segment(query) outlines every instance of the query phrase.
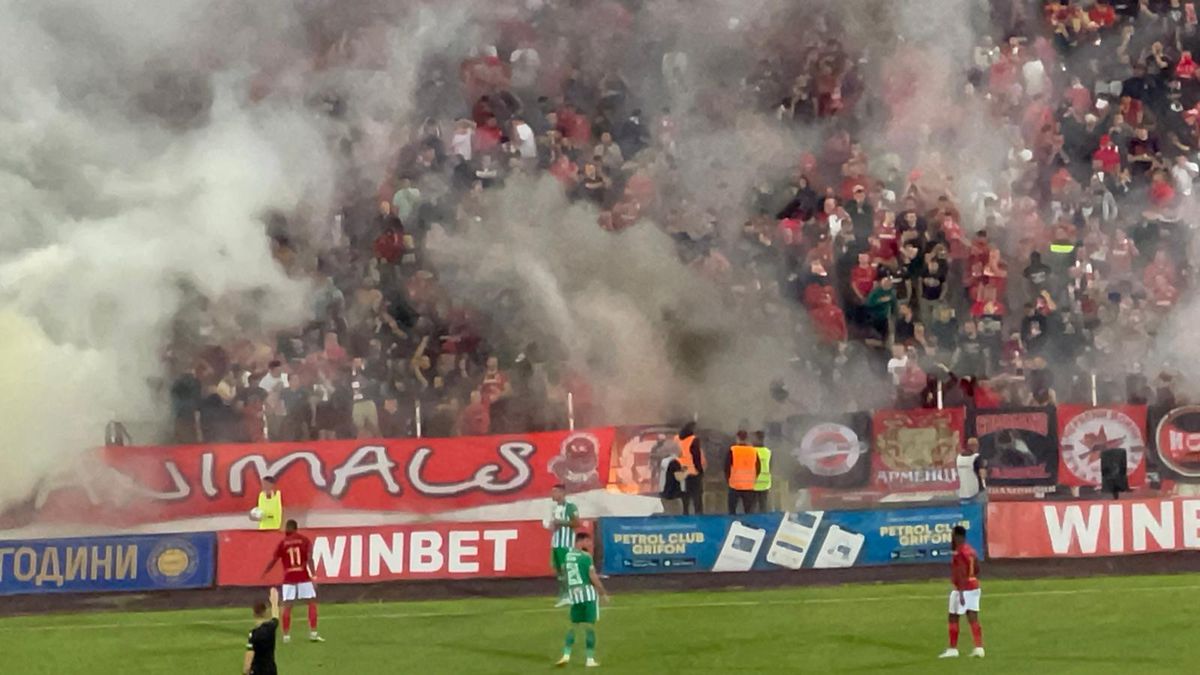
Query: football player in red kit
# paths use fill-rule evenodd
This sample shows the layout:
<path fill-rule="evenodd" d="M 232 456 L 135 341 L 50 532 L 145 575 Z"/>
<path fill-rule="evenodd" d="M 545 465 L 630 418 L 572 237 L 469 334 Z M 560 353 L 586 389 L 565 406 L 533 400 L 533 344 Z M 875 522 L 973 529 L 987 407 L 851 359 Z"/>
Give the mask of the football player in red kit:
<path fill-rule="evenodd" d="M 308 538 L 298 533 L 298 526 L 296 520 L 288 520 L 285 526 L 285 537 L 278 545 L 273 557 L 263 573 L 264 577 L 271 571 L 277 562 L 282 562 L 284 573 L 282 588 L 282 617 L 283 643 L 290 643 L 291 607 L 292 602 L 298 599 L 307 601 L 309 626 L 310 630 L 309 639 L 313 642 L 323 642 L 317 631 L 317 614 L 316 591 L 313 579 L 315 572 L 311 557 L 312 544 Z"/>
<path fill-rule="evenodd" d="M 973 637 L 974 647 L 971 657 L 984 657 L 982 630 L 978 619 L 981 592 L 978 578 L 979 564 L 976 552 L 966 541 L 966 528 L 957 525 L 952 532 L 952 581 L 954 588 L 949 595 L 949 646 L 938 658 L 954 658 L 960 656 L 957 646 L 960 627 L 960 617 L 965 613 Z"/>

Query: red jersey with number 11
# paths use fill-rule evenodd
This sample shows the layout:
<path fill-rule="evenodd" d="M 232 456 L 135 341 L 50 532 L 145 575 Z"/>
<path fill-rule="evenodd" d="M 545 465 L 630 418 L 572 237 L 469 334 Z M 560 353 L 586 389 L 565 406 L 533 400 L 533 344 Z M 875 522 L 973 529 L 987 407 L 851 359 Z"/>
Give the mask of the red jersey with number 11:
<path fill-rule="evenodd" d="M 312 581 L 309 572 L 309 565 L 311 549 L 311 543 L 309 539 L 299 534 L 289 534 L 281 541 L 276 549 L 275 556 L 282 563 L 284 571 L 283 583 L 294 584 Z"/>
<path fill-rule="evenodd" d="M 960 591 L 975 590 L 981 588 L 978 579 L 979 567 L 977 555 L 973 548 L 964 542 L 952 555 L 952 581 L 955 589 Z"/>

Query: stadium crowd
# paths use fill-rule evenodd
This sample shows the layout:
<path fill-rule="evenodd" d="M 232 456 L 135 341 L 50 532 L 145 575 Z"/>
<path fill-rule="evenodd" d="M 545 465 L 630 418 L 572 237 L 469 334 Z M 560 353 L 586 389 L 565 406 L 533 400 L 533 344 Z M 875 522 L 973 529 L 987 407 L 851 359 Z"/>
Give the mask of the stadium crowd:
<path fill-rule="evenodd" d="M 905 85 L 882 76 L 887 63 L 865 58 L 865 45 L 843 40 L 836 17 L 822 17 L 816 30 L 750 43 L 754 66 L 717 96 L 698 91 L 692 111 L 651 108 L 617 69 L 608 69 L 598 41 L 567 41 L 550 29 L 558 3 L 546 3 L 530 21 L 497 28 L 493 45 L 481 45 L 452 71 L 417 92 L 428 118 L 407 136 L 377 194 L 348 204 L 331 225 L 337 246 L 320 260 L 312 323 L 279 335 L 276 344 L 209 344 L 175 358 L 179 374 L 170 387 L 176 442 L 295 440 L 385 436 L 443 436 L 565 427 L 569 392 L 576 423 L 609 421 L 596 409 L 586 373 L 570 371 L 545 345 L 515 342 L 489 308 L 516 301 L 500 289 L 490 298 L 454 297 L 425 252 L 429 234 L 453 235 L 482 214 L 482 197 L 521 173 L 553 175 L 571 200 L 594 205 L 598 228 L 662 227 L 693 272 L 718 282 L 737 303 L 792 303 L 805 326 L 797 361 L 822 380 L 835 410 L 857 405 L 846 364 L 867 360 L 896 386 L 896 405 L 1046 405 L 1061 401 L 1174 402 L 1179 374 L 1139 363 L 1195 283 L 1191 234 L 1200 139 L 1200 35 L 1193 3 L 1176 0 L 1015 1 L 993 3 L 993 28 L 955 67 L 954 88 L 936 102 L 941 113 L 910 135 L 878 133 L 907 104 Z M 681 177 L 676 154 L 691 120 L 752 112 L 780 127 L 811 129 L 818 140 L 785 171 L 748 193 L 745 222 L 712 223 L 718 216 L 691 208 L 688 192 L 706 189 Z M 952 174 L 957 146 L 971 116 L 1003 147 L 1003 167 L 965 183 Z M 652 85 L 667 91 L 686 79 L 687 53 L 663 50 Z M 889 63 L 920 62 L 921 54 L 900 44 Z M 611 2 L 610 31 L 622 31 L 622 3 Z M 291 242 L 277 234 L 275 254 L 286 266 Z"/>

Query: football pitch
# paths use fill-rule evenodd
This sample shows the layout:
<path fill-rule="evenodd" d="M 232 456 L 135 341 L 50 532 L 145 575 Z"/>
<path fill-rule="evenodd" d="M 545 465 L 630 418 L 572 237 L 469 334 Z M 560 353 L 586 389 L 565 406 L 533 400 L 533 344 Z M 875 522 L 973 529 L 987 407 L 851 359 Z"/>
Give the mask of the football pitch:
<path fill-rule="evenodd" d="M 723 672 L 860 673 L 1173 673 L 1196 672 L 1200 649 L 1197 638 L 1195 600 L 1200 594 L 1200 574 L 1076 579 L 985 581 L 981 616 L 988 656 L 982 660 L 965 658 L 972 643 L 965 624 L 962 631 L 963 659 L 940 661 L 935 658 L 945 646 L 948 584 L 935 582 L 776 589 L 617 594 L 601 613 L 597 656 L 603 673 L 719 673 Z M 280 673 L 552 673 L 561 649 L 567 610 L 551 608 L 553 599 L 525 597 L 422 602 L 325 605 L 319 610 L 324 644 L 307 643 L 304 607 L 295 609 L 292 644 L 278 646 Z M 0 671 L 27 674 L 183 673 L 197 675 L 240 672 L 246 634 L 252 624 L 247 609 L 216 609 L 166 612 L 106 612 L 15 617 L 0 620 Z M 584 668 L 581 636 L 569 672 Z"/>

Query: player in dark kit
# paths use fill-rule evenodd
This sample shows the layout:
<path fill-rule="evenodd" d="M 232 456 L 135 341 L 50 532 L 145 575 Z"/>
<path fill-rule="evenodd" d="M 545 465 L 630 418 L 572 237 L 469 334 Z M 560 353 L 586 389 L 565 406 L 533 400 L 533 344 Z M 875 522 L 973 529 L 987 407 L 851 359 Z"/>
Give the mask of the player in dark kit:
<path fill-rule="evenodd" d="M 960 626 L 960 616 L 966 614 L 975 647 L 970 656 L 981 658 L 985 656 L 982 638 L 982 631 L 978 617 L 980 606 L 981 591 L 978 578 L 979 564 L 976 552 L 966 541 L 966 528 L 957 525 L 952 532 L 952 582 L 955 589 L 950 592 L 949 603 L 949 646 L 938 658 L 954 658 L 960 656 L 957 648 Z"/>
<path fill-rule="evenodd" d="M 269 592 L 270 603 L 259 601 L 254 605 L 254 614 L 257 624 L 249 634 L 242 670 L 243 675 L 278 675 L 275 660 L 275 640 L 279 615 L 279 591 L 272 587 Z"/>
<path fill-rule="evenodd" d="M 312 544 L 308 538 L 298 533 L 298 526 L 296 520 L 288 520 L 285 526 L 285 538 L 279 543 L 273 557 L 263 573 L 264 578 L 278 562 L 282 562 L 284 573 L 282 588 L 283 611 L 282 615 L 283 643 L 290 643 L 291 603 L 297 599 L 307 601 L 310 632 L 309 639 L 313 642 L 325 641 L 317 632 L 317 614 L 316 590 L 313 580 L 315 572 L 311 557 Z"/>

